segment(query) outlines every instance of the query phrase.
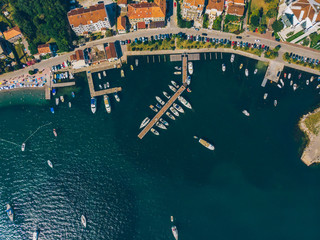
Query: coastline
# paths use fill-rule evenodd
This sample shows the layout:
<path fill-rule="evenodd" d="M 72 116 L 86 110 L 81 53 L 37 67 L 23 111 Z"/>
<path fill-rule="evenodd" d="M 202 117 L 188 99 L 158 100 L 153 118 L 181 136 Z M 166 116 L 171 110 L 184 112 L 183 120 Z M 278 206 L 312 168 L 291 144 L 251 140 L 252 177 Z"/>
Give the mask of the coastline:
<path fill-rule="evenodd" d="M 304 132 L 307 136 L 308 138 L 308 142 L 305 148 L 301 157 L 301 160 L 308 166 L 309 166 L 316 163 L 320 163 L 320 150 L 319 152 L 320 146 L 320 133 L 315 134 L 307 127 L 306 122 L 307 119 L 320 112 L 320 107 L 313 111 L 306 114 L 302 116 L 299 122 L 299 126 L 300 130 Z M 316 124 L 319 125 L 319 123 Z"/>

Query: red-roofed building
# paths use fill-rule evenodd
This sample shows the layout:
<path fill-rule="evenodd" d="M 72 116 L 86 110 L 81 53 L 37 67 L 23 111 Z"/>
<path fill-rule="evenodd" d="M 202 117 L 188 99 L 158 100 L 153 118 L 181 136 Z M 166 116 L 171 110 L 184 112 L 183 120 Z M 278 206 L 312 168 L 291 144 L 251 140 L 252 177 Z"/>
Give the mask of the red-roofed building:
<path fill-rule="evenodd" d="M 181 11 L 182 18 L 189 21 L 190 20 L 195 20 L 200 18 L 201 17 L 204 10 L 205 0 L 183 0 Z"/>
<path fill-rule="evenodd" d="M 19 39 L 23 37 L 23 36 L 19 27 L 15 26 L 17 27 L 14 27 L 4 32 L 3 33 L 4 38 L 8 41 L 12 43 L 16 42 Z"/>
<path fill-rule="evenodd" d="M 126 18 L 125 16 L 119 16 L 117 19 L 117 29 L 119 34 L 127 33 L 126 32 L 126 28 L 127 30 L 126 23 L 127 23 Z"/>
<path fill-rule="evenodd" d="M 105 48 L 106 55 L 106 59 L 110 62 L 118 60 L 118 57 L 117 52 L 115 46 L 115 44 L 113 43 L 108 43 L 110 44 L 106 47 Z"/>
<path fill-rule="evenodd" d="M 70 58 L 71 63 L 74 69 L 77 69 L 88 66 L 88 64 L 87 64 L 85 59 L 83 50 L 77 50 L 76 49 L 75 54 L 71 55 Z"/>
<path fill-rule="evenodd" d="M 107 12 L 103 3 L 99 4 L 98 4 L 88 7 L 90 8 L 82 8 L 74 9 L 68 12 L 67 14 L 70 25 L 73 30 L 77 35 L 81 35 L 85 32 L 92 32 L 101 31 L 102 28 L 111 28 L 111 27 L 107 13 Z"/>
<path fill-rule="evenodd" d="M 205 13 L 209 15 L 210 17 L 214 19 L 219 16 L 221 15 L 224 10 L 224 0 L 208 0 L 208 4 L 207 4 Z"/>
<path fill-rule="evenodd" d="M 138 22 L 137 24 L 137 28 L 140 29 L 146 29 L 146 26 L 145 22 Z"/>
<path fill-rule="evenodd" d="M 226 12 L 227 14 L 242 17 L 244 13 L 245 9 L 245 0 L 229 0 L 227 3 Z"/>

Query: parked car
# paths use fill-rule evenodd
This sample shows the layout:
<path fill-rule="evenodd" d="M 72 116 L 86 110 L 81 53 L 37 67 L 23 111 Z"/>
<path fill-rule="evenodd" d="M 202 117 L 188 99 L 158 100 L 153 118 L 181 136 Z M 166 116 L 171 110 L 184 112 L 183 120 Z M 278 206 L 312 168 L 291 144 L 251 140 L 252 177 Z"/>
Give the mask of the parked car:
<path fill-rule="evenodd" d="M 237 39 L 242 39 L 242 37 L 240 36 L 236 36 Z"/>

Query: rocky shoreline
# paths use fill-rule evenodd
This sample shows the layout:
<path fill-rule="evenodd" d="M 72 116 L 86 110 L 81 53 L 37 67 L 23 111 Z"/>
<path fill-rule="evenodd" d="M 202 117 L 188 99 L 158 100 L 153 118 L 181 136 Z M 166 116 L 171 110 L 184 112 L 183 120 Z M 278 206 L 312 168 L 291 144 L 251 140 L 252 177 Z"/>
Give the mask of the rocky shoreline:
<path fill-rule="evenodd" d="M 301 157 L 301 160 L 308 166 L 309 166 L 316 163 L 320 163 L 320 133 L 316 134 L 313 133 L 306 125 L 305 121 L 311 116 L 319 112 L 320 112 L 320 108 L 318 108 L 312 112 L 310 112 L 302 117 L 299 122 L 299 127 L 308 137 L 309 141 Z"/>

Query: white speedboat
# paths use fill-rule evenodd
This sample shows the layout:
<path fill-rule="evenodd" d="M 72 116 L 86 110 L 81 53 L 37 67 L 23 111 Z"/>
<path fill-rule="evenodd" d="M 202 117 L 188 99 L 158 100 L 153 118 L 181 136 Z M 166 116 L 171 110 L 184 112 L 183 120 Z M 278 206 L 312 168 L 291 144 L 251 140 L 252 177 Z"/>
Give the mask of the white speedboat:
<path fill-rule="evenodd" d="M 177 66 L 173 67 L 175 68 L 175 70 L 181 71 L 181 67 Z"/>
<path fill-rule="evenodd" d="M 162 105 L 165 105 L 165 102 L 159 97 L 157 96 L 155 97 L 158 102 Z"/>
<path fill-rule="evenodd" d="M 235 56 L 236 55 L 232 54 L 230 60 L 231 63 L 235 62 L 234 61 Z"/>
<path fill-rule="evenodd" d="M 179 115 L 178 111 L 173 107 L 171 107 L 169 108 L 172 113 L 176 116 L 178 117 Z"/>
<path fill-rule="evenodd" d="M 171 222 L 175 221 L 174 220 L 173 216 L 170 217 Z"/>
<path fill-rule="evenodd" d="M 9 216 L 10 221 L 12 221 L 13 223 L 14 217 L 14 213 L 12 208 L 9 203 L 8 205 L 7 203 L 6 207 L 6 211 L 8 218 Z"/>
<path fill-rule="evenodd" d="M 226 67 L 225 64 L 222 64 L 222 71 L 225 72 L 226 71 Z"/>
<path fill-rule="evenodd" d="M 103 89 L 102 85 L 100 84 L 99 83 L 99 88 L 102 89 Z"/>
<path fill-rule="evenodd" d="M 249 117 L 250 115 L 248 111 L 247 110 L 243 110 L 242 112 L 244 115 Z"/>
<path fill-rule="evenodd" d="M 167 92 L 163 91 L 163 95 L 168 99 L 172 98 L 171 97 Z"/>
<path fill-rule="evenodd" d="M 186 82 L 188 86 L 189 84 L 190 86 L 191 80 L 191 76 L 187 76 Z"/>
<path fill-rule="evenodd" d="M 292 78 L 291 77 L 291 73 L 288 74 L 288 79 Z"/>
<path fill-rule="evenodd" d="M 181 113 L 185 113 L 184 112 L 183 108 L 178 105 L 179 104 L 173 103 L 173 107 Z"/>
<path fill-rule="evenodd" d="M 283 87 L 279 84 L 277 84 L 278 89 L 279 88 L 281 88 Z"/>
<path fill-rule="evenodd" d="M 210 150 L 214 150 L 215 149 L 214 146 L 205 140 L 201 138 L 199 138 L 196 136 L 194 136 L 195 139 L 199 139 L 199 141 L 198 142 L 202 145 Z"/>
<path fill-rule="evenodd" d="M 108 81 L 106 84 L 107 89 L 108 88 L 110 87 L 110 83 Z"/>
<path fill-rule="evenodd" d="M 280 81 L 281 85 L 282 83 L 282 88 L 284 86 L 284 82 L 281 78 Z"/>
<path fill-rule="evenodd" d="M 170 112 L 166 112 L 166 114 L 170 119 L 175 120 L 175 118 Z"/>
<path fill-rule="evenodd" d="M 23 143 L 21 147 L 21 150 L 24 151 L 25 151 L 25 143 Z"/>
<path fill-rule="evenodd" d="M 39 232 L 39 230 L 36 230 L 33 234 L 33 240 L 38 240 Z"/>
<path fill-rule="evenodd" d="M 155 112 L 159 112 L 157 111 L 159 110 L 152 105 L 149 106 L 150 108 L 151 109 Z"/>
<path fill-rule="evenodd" d="M 169 126 L 169 123 L 162 118 L 160 118 L 159 121 L 166 126 Z"/>
<path fill-rule="evenodd" d="M 313 82 L 314 78 L 314 76 L 313 76 L 310 78 L 310 82 Z"/>
<path fill-rule="evenodd" d="M 51 161 L 49 160 L 47 160 L 47 162 L 50 168 L 53 168 L 53 165 Z"/>
<path fill-rule="evenodd" d="M 259 69 L 255 69 L 254 72 L 254 74 L 257 74 L 258 70 Z"/>
<path fill-rule="evenodd" d="M 55 102 L 57 106 L 59 103 L 59 98 L 55 98 Z"/>
<path fill-rule="evenodd" d="M 157 122 L 156 121 L 156 126 L 164 130 L 168 129 L 166 127 L 166 126 L 161 123 Z"/>
<path fill-rule="evenodd" d="M 191 76 L 193 73 L 193 63 L 192 62 L 188 62 L 188 71 Z"/>
<path fill-rule="evenodd" d="M 91 109 L 92 113 L 95 113 L 96 111 L 96 101 L 97 103 L 96 98 L 92 97 L 94 98 L 91 98 Z"/>
<path fill-rule="evenodd" d="M 293 84 L 293 90 L 295 91 L 297 88 L 297 84 Z"/>
<path fill-rule="evenodd" d="M 309 80 L 306 80 L 306 85 L 309 85 Z"/>
<path fill-rule="evenodd" d="M 269 93 L 265 93 L 263 99 L 264 97 L 264 100 L 267 98 L 268 94 Z"/>
<path fill-rule="evenodd" d="M 106 72 L 104 70 L 103 72 L 103 76 L 105 77 L 106 76 Z"/>
<path fill-rule="evenodd" d="M 105 84 L 107 83 L 103 84 L 104 89 L 107 89 L 107 84 Z"/>
<path fill-rule="evenodd" d="M 175 81 L 171 81 L 172 85 L 176 88 L 179 88 L 179 86 Z"/>
<path fill-rule="evenodd" d="M 293 85 L 293 81 L 291 80 L 290 82 L 290 86 L 292 86 Z"/>
<path fill-rule="evenodd" d="M 63 94 L 61 97 L 60 95 L 60 99 L 63 104 L 64 100 Z"/>
<path fill-rule="evenodd" d="M 107 113 L 111 113 L 111 108 L 109 99 L 108 95 L 104 95 L 104 102 Z"/>
<path fill-rule="evenodd" d="M 102 74 L 98 73 L 98 78 L 101 79 L 101 75 Z"/>
<path fill-rule="evenodd" d="M 176 226 L 172 226 L 171 228 L 173 235 L 175 239 L 176 240 L 178 240 L 178 231 Z"/>
<path fill-rule="evenodd" d="M 120 99 L 116 91 L 114 94 L 114 96 L 117 102 L 120 102 Z"/>
<path fill-rule="evenodd" d="M 71 106 L 71 102 L 68 103 L 69 108 L 71 108 L 72 104 Z"/>
<path fill-rule="evenodd" d="M 159 132 L 157 131 L 153 128 L 150 129 L 153 134 L 158 135 L 159 135 Z"/>
<path fill-rule="evenodd" d="M 149 117 L 146 117 L 142 122 L 140 125 L 140 129 L 144 127 L 149 123 L 150 119 Z"/>
<path fill-rule="evenodd" d="M 173 73 L 176 75 L 181 75 L 181 71 L 177 71 Z"/>
<path fill-rule="evenodd" d="M 86 219 L 84 215 L 81 216 L 81 221 L 82 225 L 86 228 L 87 224 Z"/>
<path fill-rule="evenodd" d="M 320 84 L 319 83 L 316 87 L 316 89 L 319 89 L 320 88 Z"/>
<path fill-rule="evenodd" d="M 248 69 L 245 69 L 245 76 L 247 76 L 248 78 L 249 73 Z"/>
<path fill-rule="evenodd" d="M 168 85 L 170 89 L 174 92 L 178 91 L 176 89 L 176 88 L 170 85 Z"/>
<path fill-rule="evenodd" d="M 178 99 L 184 106 L 190 109 L 192 109 L 192 107 L 190 103 L 184 98 L 181 96 L 179 96 Z"/>
<path fill-rule="evenodd" d="M 274 105 L 276 108 L 277 104 L 277 100 L 274 100 Z"/>

